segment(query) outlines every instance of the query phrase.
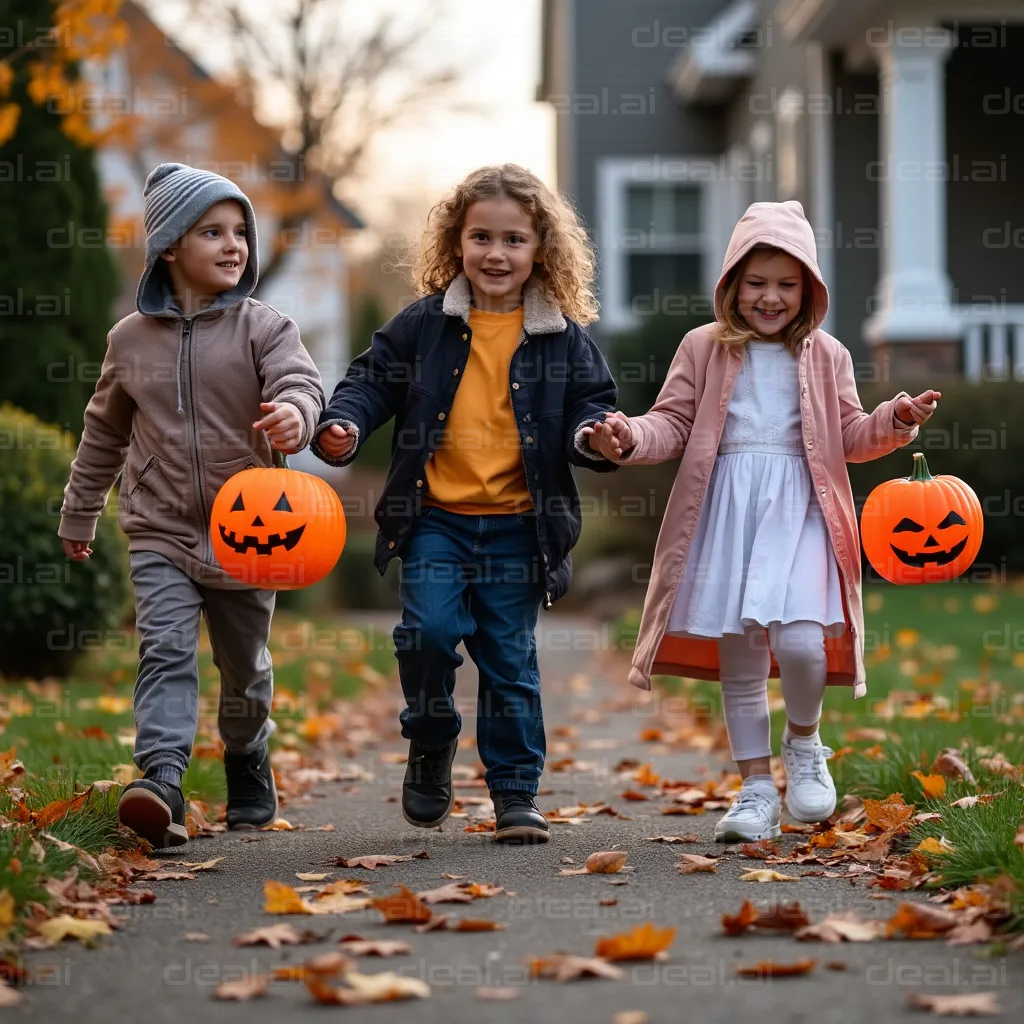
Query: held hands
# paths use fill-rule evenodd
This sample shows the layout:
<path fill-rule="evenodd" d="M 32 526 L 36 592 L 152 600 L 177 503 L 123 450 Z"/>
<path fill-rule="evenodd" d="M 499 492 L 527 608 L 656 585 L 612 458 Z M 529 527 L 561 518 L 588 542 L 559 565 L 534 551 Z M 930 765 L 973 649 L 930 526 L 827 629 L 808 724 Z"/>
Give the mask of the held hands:
<path fill-rule="evenodd" d="M 941 396 L 940 392 L 933 390 L 927 390 L 915 398 L 902 396 L 897 399 L 894 411 L 897 420 L 905 426 L 921 425 L 929 419 L 936 409 L 938 400 Z"/>
<path fill-rule="evenodd" d="M 289 403 L 264 403 L 259 404 L 264 417 L 252 424 L 255 430 L 265 430 L 274 448 L 286 454 L 293 454 L 298 451 L 304 425 L 302 416 L 297 407 Z"/>
<path fill-rule="evenodd" d="M 62 539 L 62 544 L 65 555 L 74 561 L 85 561 L 93 552 L 88 542 L 76 541 L 66 539 Z"/>
<path fill-rule="evenodd" d="M 355 442 L 356 434 L 337 424 L 333 424 L 319 435 L 318 442 L 321 449 L 334 459 L 347 454 L 352 448 Z"/>
<path fill-rule="evenodd" d="M 583 428 L 583 432 L 587 438 L 590 448 L 612 461 L 618 458 L 633 445 L 632 432 L 628 418 L 619 411 L 612 411 L 606 415 L 605 420 Z"/>

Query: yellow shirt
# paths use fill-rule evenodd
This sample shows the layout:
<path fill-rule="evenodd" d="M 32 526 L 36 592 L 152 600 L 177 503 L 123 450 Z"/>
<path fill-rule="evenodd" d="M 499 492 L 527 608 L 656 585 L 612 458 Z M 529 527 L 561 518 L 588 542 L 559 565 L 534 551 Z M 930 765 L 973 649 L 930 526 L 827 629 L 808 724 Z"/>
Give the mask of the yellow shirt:
<path fill-rule="evenodd" d="M 510 313 L 493 313 L 470 308 L 471 339 L 469 356 L 448 417 L 443 439 L 426 466 L 426 491 L 423 501 L 425 505 L 437 505 L 449 511 L 466 514 L 489 514 L 523 512 L 534 508 L 527 484 L 519 434 L 511 404 L 509 376 L 510 360 L 520 341 L 523 322 L 522 307 Z"/>

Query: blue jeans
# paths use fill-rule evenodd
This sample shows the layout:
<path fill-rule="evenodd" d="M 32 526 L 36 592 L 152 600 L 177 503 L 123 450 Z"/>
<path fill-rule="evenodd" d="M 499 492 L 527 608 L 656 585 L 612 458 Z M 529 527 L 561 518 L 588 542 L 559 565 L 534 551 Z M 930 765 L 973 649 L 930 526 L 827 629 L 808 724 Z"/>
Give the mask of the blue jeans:
<path fill-rule="evenodd" d="M 464 662 L 456 647 L 462 640 L 479 671 L 477 746 L 490 790 L 520 790 L 536 795 L 546 750 L 541 708 L 540 681 L 534 632 L 544 592 L 543 567 L 532 514 L 465 515 L 427 506 L 403 544 L 400 592 L 403 619 L 393 632 L 402 686 L 407 704 L 400 716 L 403 736 L 431 749 L 443 746 L 458 736 L 462 720 L 454 705 L 455 669 Z"/>

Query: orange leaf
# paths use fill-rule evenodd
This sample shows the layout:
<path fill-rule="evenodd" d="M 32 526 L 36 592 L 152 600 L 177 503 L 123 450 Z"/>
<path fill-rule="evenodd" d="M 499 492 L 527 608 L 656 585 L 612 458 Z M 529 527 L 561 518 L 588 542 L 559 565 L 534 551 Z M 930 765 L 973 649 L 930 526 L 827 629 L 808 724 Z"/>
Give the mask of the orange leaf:
<path fill-rule="evenodd" d="M 411 891 L 405 885 L 398 885 L 398 892 L 386 897 L 376 898 L 371 901 L 371 905 L 381 912 L 388 923 L 420 923 L 428 921 L 432 915 L 432 911 Z"/>
<path fill-rule="evenodd" d="M 817 962 L 813 959 L 803 959 L 791 964 L 779 964 L 771 960 L 761 961 L 756 964 L 747 966 L 737 966 L 734 971 L 737 975 L 749 977 L 762 977 L 769 978 L 805 975 L 811 971 Z"/>
<path fill-rule="evenodd" d="M 653 786 L 657 784 L 661 777 L 653 770 L 653 766 L 649 763 L 644 763 L 637 771 L 634 776 L 635 781 L 640 785 L 647 786 Z"/>
<path fill-rule="evenodd" d="M 484 919 L 471 919 L 467 918 L 459 921 L 456 925 L 452 926 L 449 930 L 463 932 L 477 932 L 498 930 L 502 930 L 506 927 L 502 922 Z"/>
<path fill-rule="evenodd" d="M 884 802 L 868 798 L 863 799 L 863 805 L 866 816 L 866 823 L 865 828 L 872 827 L 882 832 L 902 833 L 908 830 L 910 819 L 914 812 L 914 805 L 906 805 L 901 794 L 891 794 Z"/>
<path fill-rule="evenodd" d="M 45 828 L 69 814 L 81 809 L 88 799 L 94 787 L 90 785 L 87 789 L 70 800 L 62 801 L 54 801 L 32 814 L 33 821 L 39 827 Z"/>
<path fill-rule="evenodd" d="M 944 776 L 940 774 L 925 774 L 916 770 L 911 773 L 919 782 L 926 798 L 931 799 L 940 799 L 945 797 L 946 793 L 946 780 Z"/>
<path fill-rule="evenodd" d="M 677 931 L 675 927 L 660 929 L 655 927 L 652 922 L 646 922 L 625 933 L 620 933 L 598 939 L 595 948 L 595 955 L 609 960 L 646 960 L 667 949 L 673 942 Z"/>
<path fill-rule="evenodd" d="M 727 934 L 734 936 L 742 934 L 747 928 L 752 926 L 759 919 L 759 914 L 757 910 L 748 900 L 744 900 L 739 912 L 735 915 L 723 914 L 722 919 L 722 925 Z"/>
<path fill-rule="evenodd" d="M 651 798 L 647 795 L 634 790 L 628 790 L 621 794 L 621 798 L 633 801 L 646 801 Z"/>
<path fill-rule="evenodd" d="M 264 887 L 265 903 L 264 912 L 275 914 L 313 914 L 312 910 L 291 886 L 272 880 L 267 880 Z"/>
<path fill-rule="evenodd" d="M 927 904 L 906 902 L 900 904 L 896 913 L 887 923 L 887 937 L 901 932 L 911 939 L 930 939 L 950 930 L 957 924 L 958 916 L 948 910 Z"/>

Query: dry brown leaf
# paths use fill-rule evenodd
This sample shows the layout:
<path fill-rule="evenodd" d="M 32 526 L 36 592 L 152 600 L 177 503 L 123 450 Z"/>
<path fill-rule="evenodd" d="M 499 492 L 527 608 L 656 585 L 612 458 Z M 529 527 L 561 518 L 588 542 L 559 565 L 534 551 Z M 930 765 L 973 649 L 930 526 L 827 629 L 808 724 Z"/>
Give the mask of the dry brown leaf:
<path fill-rule="evenodd" d="M 476 998 L 486 1001 L 509 1001 L 515 999 L 520 998 L 522 994 L 522 989 L 508 986 L 480 986 L 475 991 Z"/>
<path fill-rule="evenodd" d="M 555 953 L 545 956 L 528 960 L 528 964 L 534 976 L 549 977 L 558 982 L 565 982 L 588 977 L 621 980 L 624 976 L 623 970 L 599 957 L 588 958 L 565 953 Z"/>
<path fill-rule="evenodd" d="M 993 935 L 993 925 L 982 916 L 972 921 L 964 921 L 958 924 L 947 933 L 947 945 L 954 946 L 988 943 L 992 941 Z"/>
<path fill-rule="evenodd" d="M 460 932 L 478 932 L 504 930 L 505 926 L 503 923 L 487 919 L 479 919 L 465 918 L 460 920 L 454 925 L 448 924 L 448 930 Z"/>
<path fill-rule="evenodd" d="M 727 934 L 734 936 L 742 934 L 748 928 L 752 926 L 757 921 L 759 914 L 757 910 L 748 900 L 744 900 L 739 912 L 735 915 L 723 914 L 721 919 L 722 925 Z"/>
<path fill-rule="evenodd" d="M 282 945 L 296 945 L 302 943 L 302 938 L 292 925 L 287 923 L 280 923 L 259 928 L 237 936 L 232 941 L 235 946 L 243 946 L 264 944 L 273 949 L 277 949 Z"/>
<path fill-rule="evenodd" d="M 46 828 L 70 813 L 80 810 L 88 800 L 94 787 L 90 785 L 86 790 L 69 800 L 59 800 L 51 802 L 39 810 L 31 813 L 32 820 L 37 827 Z"/>
<path fill-rule="evenodd" d="M 412 948 L 408 943 L 398 940 L 366 940 L 354 937 L 346 937 L 341 940 L 341 946 L 344 951 L 355 956 L 375 956 L 384 957 L 411 953 Z"/>
<path fill-rule="evenodd" d="M 209 934 L 201 932 L 187 932 L 183 937 L 183 941 L 202 943 L 211 941 L 211 937 Z"/>
<path fill-rule="evenodd" d="M 965 760 L 955 748 L 947 748 L 937 756 L 931 766 L 930 771 L 941 775 L 947 778 L 962 779 L 970 784 L 975 784 L 975 779 Z"/>
<path fill-rule="evenodd" d="M 220 1000 L 248 1001 L 253 998 L 264 996 L 271 979 L 271 975 L 264 975 L 254 974 L 238 980 L 222 982 L 213 993 L 213 998 Z"/>
<path fill-rule="evenodd" d="M 886 927 L 888 937 L 900 933 L 911 939 L 931 939 L 949 931 L 958 923 L 957 915 L 951 911 L 929 904 L 904 902 L 900 904 L 895 915 L 888 921 Z"/>
<path fill-rule="evenodd" d="M 872 827 L 883 833 L 899 834 L 908 830 L 910 820 L 915 810 L 914 805 L 907 805 L 900 794 L 891 794 L 884 802 L 868 798 L 863 799 L 863 805 L 866 816 L 865 828 Z"/>
<path fill-rule="evenodd" d="M 615 1014 L 612 1020 L 612 1024 L 648 1024 L 648 1015 L 643 1011 L 623 1011 Z"/>
<path fill-rule="evenodd" d="M 919 993 L 913 993 L 908 996 L 907 1005 L 912 1008 L 927 1010 L 935 1015 L 950 1016 L 976 1016 L 999 1015 L 1002 1011 L 995 992 L 983 992 L 952 995 L 931 995 Z"/>
<path fill-rule="evenodd" d="M 651 837 L 646 837 L 646 841 L 661 842 L 668 844 L 685 843 L 695 843 L 701 841 L 701 837 L 696 834 L 690 833 L 679 835 L 670 835 Z"/>
<path fill-rule="evenodd" d="M 798 902 L 781 902 L 771 906 L 767 909 L 759 912 L 752 926 L 758 929 L 763 929 L 787 931 L 795 931 L 808 925 L 809 919 Z"/>
<path fill-rule="evenodd" d="M 714 858 L 693 854 L 682 854 L 680 860 L 677 865 L 679 873 L 685 875 L 695 873 L 716 873 L 718 861 Z"/>
<path fill-rule="evenodd" d="M 7 1007 L 17 1005 L 22 1001 L 22 994 L 14 988 L 5 980 L 0 977 L 0 1007 Z"/>
<path fill-rule="evenodd" d="M 404 885 L 398 885 L 398 892 L 386 897 L 371 899 L 371 905 L 381 912 L 388 923 L 422 923 L 428 921 L 432 915 L 431 910 L 417 896 Z"/>
<path fill-rule="evenodd" d="M 800 941 L 822 941 L 830 943 L 837 943 L 842 941 L 863 942 L 884 938 L 887 930 L 885 922 L 875 920 L 863 921 L 855 909 L 831 915 L 820 922 L 802 928 L 794 934 L 794 938 Z"/>
<path fill-rule="evenodd" d="M 297 872 L 295 874 L 299 880 L 307 882 L 317 882 L 325 880 L 329 877 L 329 873 Z"/>
<path fill-rule="evenodd" d="M 401 975 L 394 972 L 385 972 L 373 974 L 363 974 L 349 971 L 344 977 L 345 982 L 360 994 L 366 997 L 371 1002 L 380 1002 L 419 998 L 427 998 L 430 994 L 430 989 L 427 983 L 417 978 Z"/>
<path fill-rule="evenodd" d="M 740 855 L 751 858 L 764 860 L 770 857 L 780 856 L 781 852 L 781 847 L 775 842 L 767 839 L 763 839 L 756 842 L 742 844 L 739 848 Z"/>
<path fill-rule="evenodd" d="M 429 855 L 426 850 L 415 853 L 404 855 L 367 855 L 350 858 L 337 858 L 330 862 L 336 866 L 348 868 L 361 868 L 369 870 L 375 870 L 380 867 L 392 865 L 396 863 L 405 862 L 415 859 L 429 859 Z"/>
<path fill-rule="evenodd" d="M 461 886 L 453 883 L 431 890 L 424 891 L 417 894 L 420 900 L 429 905 L 442 902 L 457 903 L 473 902 L 474 896 Z"/>
<path fill-rule="evenodd" d="M 653 770 L 653 766 L 649 763 L 645 763 L 635 772 L 634 779 L 639 785 L 646 786 L 655 786 L 660 780 L 660 776 Z"/>
<path fill-rule="evenodd" d="M 465 890 L 475 898 L 488 898 L 493 897 L 505 892 L 504 887 L 499 887 L 486 883 L 471 883 L 465 886 Z"/>
<path fill-rule="evenodd" d="M 628 860 L 628 851 L 601 851 L 593 853 L 587 857 L 585 864 L 585 871 L 590 873 L 611 874 L 618 872 Z"/>
<path fill-rule="evenodd" d="M 289 965 L 281 965 L 274 968 L 273 973 L 274 980 L 304 982 L 313 977 L 322 978 L 336 976 L 352 969 L 353 961 L 338 951 L 331 951 L 312 958 L 302 963 Z"/>
<path fill-rule="evenodd" d="M 595 956 L 610 960 L 642 960 L 651 959 L 668 948 L 674 940 L 677 931 L 676 927 L 658 928 L 651 922 L 645 922 L 629 931 L 599 938 L 595 946 Z"/>
<path fill-rule="evenodd" d="M 744 966 L 740 965 L 735 967 L 735 973 L 741 976 L 750 977 L 773 978 L 806 975 L 815 967 L 816 959 L 802 959 L 796 962 L 788 964 L 780 964 L 769 959 L 753 965 Z"/>
<path fill-rule="evenodd" d="M 626 790 L 620 794 L 623 799 L 634 801 L 647 801 L 651 798 L 643 793 L 633 790 Z"/>
<path fill-rule="evenodd" d="M 754 869 L 739 876 L 740 880 L 760 882 L 775 882 L 780 881 L 788 882 L 800 880 L 795 876 L 788 876 L 772 869 Z"/>
<path fill-rule="evenodd" d="M 74 938 L 87 945 L 94 943 L 99 936 L 112 934 L 112 928 L 106 921 L 75 918 L 67 914 L 63 914 L 35 925 L 36 931 L 49 943 L 56 943 L 66 938 Z"/>

